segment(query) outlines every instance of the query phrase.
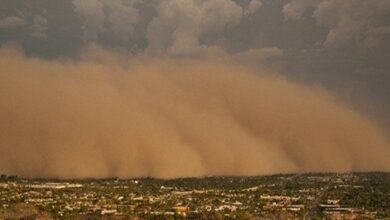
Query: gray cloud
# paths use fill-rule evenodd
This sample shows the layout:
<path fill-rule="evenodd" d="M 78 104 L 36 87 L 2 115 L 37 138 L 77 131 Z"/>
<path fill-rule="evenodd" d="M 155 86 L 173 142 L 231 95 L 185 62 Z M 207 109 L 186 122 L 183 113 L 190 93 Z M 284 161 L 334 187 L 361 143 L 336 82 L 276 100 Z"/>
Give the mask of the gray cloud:
<path fill-rule="evenodd" d="M 368 1 L 360 0 L 333 0 L 320 3 L 314 13 L 314 15 L 319 25 L 329 28 L 329 32 L 324 43 L 327 46 L 332 46 L 347 45 L 354 42 L 357 46 L 366 47 L 387 46 L 390 39 L 390 35 L 388 31 L 386 31 L 389 27 L 390 3 L 389 1 L 377 0 Z"/>
<path fill-rule="evenodd" d="M 84 19 L 84 22 L 82 27 L 84 31 L 84 38 L 87 40 L 96 40 L 100 32 L 104 31 L 104 25 L 105 17 L 103 11 L 103 2 L 99 0 L 74 0 L 73 3 L 74 3 L 76 12 Z"/>
<path fill-rule="evenodd" d="M 3 28 L 10 29 L 14 28 L 18 28 L 26 25 L 27 23 L 25 19 L 23 18 L 18 17 L 14 16 L 11 16 L 7 17 L 0 19 L 0 29 Z"/>
<path fill-rule="evenodd" d="M 283 6 L 283 10 L 282 10 L 287 20 L 288 19 L 298 19 L 302 17 L 302 16 L 308 8 L 317 6 L 319 2 L 319 0 L 290 0 L 292 1 L 288 3 Z"/>
<path fill-rule="evenodd" d="M 324 42 L 324 46 L 344 46 L 355 45 L 368 48 L 375 47 L 387 46 L 390 39 L 390 35 L 389 31 L 390 27 L 389 23 L 390 5 L 390 1 L 376 0 L 369 1 L 361 0 L 330 0 L 326 1 L 298 0 L 294 0 L 283 7 L 283 13 L 287 19 L 296 19 L 301 18 L 303 14 L 308 8 L 313 7 L 314 11 L 313 16 L 316 20 L 318 25 L 325 27 L 329 30 Z"/>
<path fill-rule="evenodd" d="M 47 37 L 47 33 L 46 33 L 48 29 L 48 22 L 47 18 L 41 15 L 38 15 L 34 17 L 32 25 L 31 24 L 29 35 L 36 38 L 45 38 Z"/>
<path fill-rule="evenodd" d="M 76 12 L 84 19 L 84 23 L 83 27 L 84 31 L 84 36 L 86 40 L 97 40 L 99 33 L 105 32 L 109 29 L 123 41 L 128 41 L 130 36 L 134 33 L 134 25 L 138 22 L 139 16 L 139 12 L 133 5 L 138 1 L 134 0 L 123 1 L 121 0 L 73 0 L 75 7 Z"/>
<path fill-rule="evenodd" d="M 138 1 L 134 0 L 129 2 L 125 2 L 121 0 L 108 0 L 105 1 L 107 9 L 107 19 L 111 28 L 114 33 L 124 41 L 127 41 L 134 32 L 134 25 L 138 22 L 139 18 L 139 14 L 138 10 L 133 5 Z"/>
<path fill-rule="evenodd" d="M 283 55 L 283 50 L 280 49 L 275 47 L 270 47 L 272 48 L 266 48 L 252 49 L 241 52 L 235 54 L 236 57 L 244 61 L 245 62 L 253 63 L 255 64 L 260 62 L 264 62 L 266 59 L 270 58 L 279 57 Z"/>
<path fill-rule="evenodd" d="M 262 5 L 263 4 L 262 1 L 258 0 L 251 0 L 246 8 L 245 7 L 244 13 L 245 15 L 249 15 L 255 13 L 256 13 L 256 12 Z"/>
<path fill-rule="evenodd" d="M 241 18 L 243 13 L 243 9 L 233 1 L 229 0 L 212 0 L 208 1 L 184 0 L 170 0 L 168 1 L 161 1 L 157 7 L 157 15 L 153 19 L 148 26 L 147 35 L 148 45 L 147 52 L 153 54 L 160 54 L 167 53 L 175 55 L 189 55 L 198 54 L 208 46 L 200 43 L 200 38 L 206 34 L 211 34 L 220 32 L 228 28 L 239 24 Z"/>

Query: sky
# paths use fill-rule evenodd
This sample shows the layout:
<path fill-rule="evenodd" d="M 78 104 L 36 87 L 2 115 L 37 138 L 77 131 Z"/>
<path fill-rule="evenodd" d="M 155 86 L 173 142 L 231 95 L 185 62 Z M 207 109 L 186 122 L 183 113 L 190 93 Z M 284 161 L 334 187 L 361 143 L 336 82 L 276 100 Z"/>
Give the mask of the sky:
<path fill-rule="evenodd" d="M 60 177 L 153 176 L 167 178 L 182 176 L 223 175 L 255 175 L 285 172 L 390 170 L 390 165 L 386 160 L 390 155 L 390 34 L 390 1 L 377 0 L 115 0 L 1 0 L 0 5 L 0 91 L 0 156 L 0 172 L 29 176 Z"/>

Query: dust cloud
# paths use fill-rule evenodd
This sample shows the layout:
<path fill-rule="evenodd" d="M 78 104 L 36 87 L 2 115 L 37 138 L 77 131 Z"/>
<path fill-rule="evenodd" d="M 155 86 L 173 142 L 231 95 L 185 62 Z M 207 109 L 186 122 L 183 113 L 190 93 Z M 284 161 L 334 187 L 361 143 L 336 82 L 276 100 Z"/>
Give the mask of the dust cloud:
<path fill-rule="evenodd" d="M 291 82 L 266 70 L 259 71 L 235 62 L 233 58 L 209 56 L 205 58 L 179 59 L 167 58 L 126 57 L 119 54 L 102 50 L 87 51 L 80 60 L 59 59 L 49 60 L 27 57 L 20 50 L 7 46 L 0 49 L 0 162 L 0 172 L 28 177 L 81 178 L 88 177 L 134 177 L 149 176 L 163 178 L 214 175 L 256 175 L 291 172 L 326 171 L 390 171 L 390 146 L 388 137 L 372 120 L 335 99 L 330 93 L 320 88 Z"/>

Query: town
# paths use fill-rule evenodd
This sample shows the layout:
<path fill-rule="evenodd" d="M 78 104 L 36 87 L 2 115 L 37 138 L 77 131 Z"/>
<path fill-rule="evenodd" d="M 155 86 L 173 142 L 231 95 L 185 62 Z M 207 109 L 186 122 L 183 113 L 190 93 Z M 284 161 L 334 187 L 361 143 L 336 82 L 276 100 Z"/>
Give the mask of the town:
<path fill-rule="evenodd" d="M 307 174 L 291 174 L 250 177 L 220 177 L 184 178 L 168 180 L 149 178 L 123 179 L 114 178 L 104 179 L 62 180 L 48 179 L 28 179 L 2 175 L 0 182 L 0 219 L 357 219 L 390 219 L 390 173 L 328 173 L 324 174 L 314 173 Z"/>

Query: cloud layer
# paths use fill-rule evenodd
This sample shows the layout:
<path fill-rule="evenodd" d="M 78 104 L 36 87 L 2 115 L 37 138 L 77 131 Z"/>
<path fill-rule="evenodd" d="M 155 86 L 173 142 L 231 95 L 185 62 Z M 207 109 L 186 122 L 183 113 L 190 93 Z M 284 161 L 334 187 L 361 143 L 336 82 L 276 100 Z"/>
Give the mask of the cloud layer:
<path fill-rule="evenodd" d="M 8 28 L 11 29 L 21 27 L 27 24 L 27 22 L 22 18 L 14 16 L 11 16 L 3 18 L 0 21 L 0 29 L 4 28 Z"/>
<path fill-rule="evenodd" d="M 129 40 L 134 31 L 134 25 L 138 22 L 139 16 L 139 12 L 133 5 L 138 1 L 134 0 L 125 1 L 119 0 L 73 0 L 73 4 L 78 15 L 82 16 L 84 23 L 83 27 L 84 33 L 84 38 L 86 41 L 97 40 L 100 34 L 109 30 L 110 30 L 118 37 L 125 42 Z"/>
<path fill-rule="evenodd" d="M 301 18 L 304 13 L 308 8 L 313 7 L 314 11 L 313 16 L 316 20 L 318 25 L 325 27 L 329 30 L 324 43 L 325 46 L 342 46 L 351 45 L 351 44 L 367 48 L 388 46 L 387 44 L 390 34 L 390 20 L 387 18 L 390 13 L 390 1 L 374 0 L 370 1 L 360 0 L 331 0 L 327 1 L 315 0 L 293 0 L 283 7 L 283 12 L 287 19 L 296 19 Z"/>
<path fill-rule="evenodd" d="M 85 52 L 82 61 L 60 60 L 49 61 L 36 58 L 28 58 L 14 48 L 7 47 L 0 50 L 0 98 L 0 172 L 25 176 L 58 177 L 64 178 L 117 176 L 121 177 L 150 176 L 168 178 L 186 176 L 221 175 L 255 175 L 285 172 L 328 171 L 351 171 L 390 170 L 388 159 L 390 155 L 389 140 L 378 127 L 366 117 L 355 112 L 345 104 L 337 102 L 324 90 L 289 82 L 281 77 L 263 70 L 259 72 L 241 65 L 225 55 L 211 55 L 206 58 L 190 59 L 176 59 L 124 58 L 123 55 L 94 48 Z"/>
<path fill-rule="evenodd" d="M 196 55 L 204 51 L 208 46 L 202 45 L 200 41 L 201 37 L 207 34 L 213 34 L 221 32 L 225 29 L 239 24 L 241 18 L 244 10 L 232 0 L 212 0 L 208 1 L 184 0 L 171 0 L 169 1 L 161 1 L 157 7 L 157 16 L 153 18 L 147 28 L 147 38 L 149 45 L 146 52 L 159 55 L 168 53 L 173 55 L 180 56 Z M 251 3 L 253 4 L 249 10 L 253 10 L 257 7 L 256 3 Z"/>

